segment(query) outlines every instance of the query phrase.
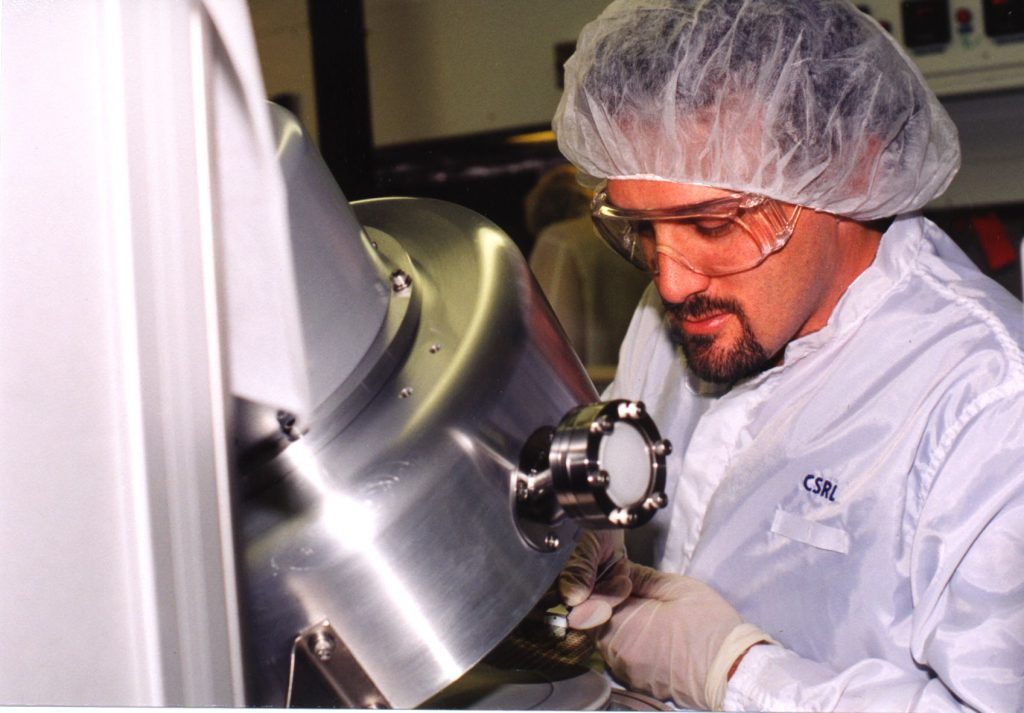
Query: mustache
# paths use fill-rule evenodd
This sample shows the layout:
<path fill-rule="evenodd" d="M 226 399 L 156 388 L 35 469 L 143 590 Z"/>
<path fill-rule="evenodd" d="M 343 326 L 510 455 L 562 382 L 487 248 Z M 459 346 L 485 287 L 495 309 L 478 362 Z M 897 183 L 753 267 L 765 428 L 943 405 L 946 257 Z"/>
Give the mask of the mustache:
<path fill-rule="evenodd" d="M 680 303 L 663 303 L 667 312 L 677 319 L 699 320 L 717 314 L 727 312 L 735 314 L 745 320 L 745 315 L 743 309 L 736 301 L 726 298 L 714 298 L 698 293 L 689 296 Z"/>

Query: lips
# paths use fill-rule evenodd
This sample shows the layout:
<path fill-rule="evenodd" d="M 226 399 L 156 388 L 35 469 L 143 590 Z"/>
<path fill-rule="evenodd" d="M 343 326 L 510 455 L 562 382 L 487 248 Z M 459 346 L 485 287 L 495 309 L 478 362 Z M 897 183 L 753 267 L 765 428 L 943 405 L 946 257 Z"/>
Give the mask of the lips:
<path fill-rule="evenodd" d="M 727 327 L 730 320 L 736 319 L 742 327 L 746 324 L 742 307 L 734 300 L 720 297 L 712 298 L 702 293 L 697 293 L 690 296 L 682 302 L 673 304 L 665 303 L 666 310 L 670 316 L 671 330 L 677 339 L 697 338 L 701 341 L 714 340 Z"/>
<path fill-rule="evenodd" d="M 708 315 L 704 314 L 697 316 L 689 316 L 679 320 L 680 326 L 687 334 L 694 335 L 708 335 L 718 332 L 725 324 L 732 315 L 732 313 L 723 311 Z"/>

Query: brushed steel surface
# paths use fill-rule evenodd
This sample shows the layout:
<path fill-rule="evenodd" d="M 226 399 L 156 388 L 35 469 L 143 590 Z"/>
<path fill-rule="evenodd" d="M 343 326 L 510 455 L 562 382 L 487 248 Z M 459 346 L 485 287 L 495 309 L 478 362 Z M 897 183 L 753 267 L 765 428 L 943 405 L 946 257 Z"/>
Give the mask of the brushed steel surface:
<path fill-rule="evenodd" d="M 284 704 L 290 651 L 297 632 L 328 619 L 356 660 L 393 707 L 415 707 L 462 675 L 514 628 L 557 575 L 579 534 L 574 525 L 555 551 L 539 552 L 522 540 L 513 521 L 511 486 L 523 442 L 540 426 L 557 424 L 567 411 L 598 396 L 515 246 L 496 226 L 472 211 L 447 203 L 423 199 L 382 199 L 352 204 L 383 265 L 403 264 L 412 284 L 391 294 L 387 317 L 363 359 L 351 377 L 312 419 L 301 438 L 286 445 L 263 473 L 253 477 L 241 504 L 253 694 L 257 705 Z"/>
<path fill-rule="evenodd" d="M 295 281 L 301 314 L 301 331 L 311 409 L 320 406 L 351 373 L 365 356 L 385 317 L 391 286 L 381 281 L 379 260 L 329 170 L 296 118 L 286 110 L 274 104 L 268 104 L 276 141 L 276 157 L 285 181 Z"/>

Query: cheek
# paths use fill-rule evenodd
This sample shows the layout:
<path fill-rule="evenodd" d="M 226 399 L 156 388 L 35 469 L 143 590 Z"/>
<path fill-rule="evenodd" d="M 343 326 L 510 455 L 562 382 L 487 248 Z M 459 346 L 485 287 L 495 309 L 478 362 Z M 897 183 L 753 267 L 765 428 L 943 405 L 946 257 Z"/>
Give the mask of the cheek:
<path fill-rule="evenodd" d="M 814 265 L 802 260 L 789 260 L 784 262 L 780 261 L 751 291 L 744 308 L 755 337 L 768 353 L 775 354 L 799 334 L 802 328 L 814 312 L 815 297 L 812 290 Z"/>

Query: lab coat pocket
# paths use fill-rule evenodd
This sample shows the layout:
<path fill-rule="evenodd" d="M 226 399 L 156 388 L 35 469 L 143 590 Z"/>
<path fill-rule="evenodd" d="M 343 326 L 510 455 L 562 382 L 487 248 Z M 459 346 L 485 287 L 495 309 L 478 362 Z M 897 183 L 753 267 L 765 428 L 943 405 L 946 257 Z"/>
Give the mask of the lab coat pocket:
<path fill-rule="evenodd" d="M 850 537 L 846 530 L 836 527 L 821 524 L 792 513 L 780 509 L 775 512 L 771 527 L 772 533 L 821 549 L 844 554 L 849 553 Z"/>

